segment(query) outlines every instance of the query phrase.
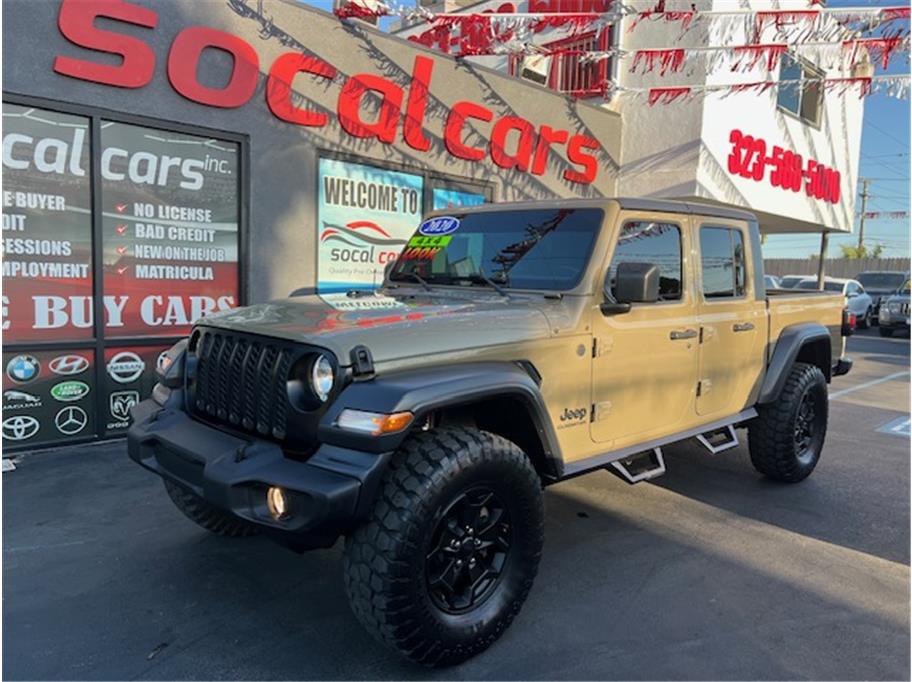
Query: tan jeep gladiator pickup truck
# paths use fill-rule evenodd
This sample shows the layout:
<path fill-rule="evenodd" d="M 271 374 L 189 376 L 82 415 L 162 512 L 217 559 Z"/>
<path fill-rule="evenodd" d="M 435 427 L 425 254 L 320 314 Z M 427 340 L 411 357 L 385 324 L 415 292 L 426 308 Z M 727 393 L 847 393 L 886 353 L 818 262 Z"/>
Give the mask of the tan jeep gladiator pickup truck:
<path fill-rule="evenodd" d="M 751 462 L 762 475 L 791 484 L 807 477 L 819 461 L 827 425 L 827 384 L 852 366 L 843 355 L 844 336 L 851 332 L 841 295 L 812 291 L 766 294 L 757 221 L 746 212 L 690 203 L 627 199 L 603 199 L 491 205 L 432 214 L 417 228 L 377 292 L 298 296 L 207 316 L 162 361 L 153 397 L 136 407 L 128 441 L 130 458 L 161 476 L 176 507 L 202 527 L 221 535 L 242 536 L 261 531 L 296 549 L 329 547 L 344 535 L 344 581 L 354 614 L 374 635 L 406 656 L 427 665 L 455 664 L 489 647 L 515 618 L 532 585 L 543 546 L 543 487 L 586 472 L 606 470 L 633 484 L 664 472 L 663 445 L 694 437 L 713 453 L 738 445 L 738 429 L 746 428 Z"/>

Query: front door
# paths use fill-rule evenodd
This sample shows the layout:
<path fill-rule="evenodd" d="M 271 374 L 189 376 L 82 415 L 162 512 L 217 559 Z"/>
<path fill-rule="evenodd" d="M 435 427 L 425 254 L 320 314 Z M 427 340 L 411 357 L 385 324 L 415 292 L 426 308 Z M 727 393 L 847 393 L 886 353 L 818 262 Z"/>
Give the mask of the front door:
<path fill-rule="evenodd" d="M 701 416 L 727 417 L 745 408 L 757 377 L 762 377 L 766 329 L 766 301 L 755 294 L 753 278 L 748 276 L 748 264 L 752 262 L 747 232 L 736 223 L 728 224 L 715 222 L 699 226 L 699 259 L 700 267 L 699 312 L 702 340 L 700 347 L 698 394 L 696 402 L 696 413 Z"/>
<path fill-rule="evenodd" d="M 604 316 L 596 306 L 593 316 L 594 347 L 592 369 L 593 413 L 591 417 L 591 437 L 610 450 L 677 432 L 693 413 L 699 340 L 693 289 L 689 272 L 691 246 L 687 223 L 669 220 L 668 214 L 625 214 L 607 273 L 610 288 L 619 262 L 650 262 L 660 268 L 660 301 L 653 303 L 636 303 L 627 313 Z"/>

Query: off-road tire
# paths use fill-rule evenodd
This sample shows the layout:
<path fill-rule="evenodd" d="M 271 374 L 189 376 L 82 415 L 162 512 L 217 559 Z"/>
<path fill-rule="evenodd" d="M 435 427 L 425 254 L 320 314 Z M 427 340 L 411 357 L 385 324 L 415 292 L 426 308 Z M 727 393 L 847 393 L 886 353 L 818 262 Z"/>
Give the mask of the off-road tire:
<path fill-rule="evenodd" d="M 869 307 L 861 318 L 858 319 L 857 324 L 860 329 L 867 329 L 873 326 L 873 310 Z"/>
<path fill-rule="evenodd" d="M 823 373 L 817 366 L 804 363 L 795 363 L 791 369 L 781 393 L 774 403 L 758 406 L 758 417 L 749 423 L 748 436 L 751 461 L 757 471 L 774 480 L 791 483 L 799 482 L 811 474 L 818 462 L 825 438 L 828 414 L 827 384 Z M 797 432 L 799 412 L 806 397 L 812 403 L 814 411 L 814 431 L 809 448 L 799 448 Z"/>
<path fill-rule="evenodd" d="M 895 330 L 889 327 L 879 326 L 879 333 L 881 337 L 892 337 Z"/>
<path fill-rule="evenodd" d="M 255 535 L 258 531 L 255 525 L 242 520 L 210 504 L 182 486 L 163 478 L 165 488 L 169 496 L 177 508 L 188 518 L 203 528 L 217 535 L 229 537 L 245 537 Z"/>
<path fill-rule="evenodd" d="M 423 665 L 438 667 L 457 664 L 485 650 L 500 637 L 519 612 L 534 581 L 543 545 L 543 503 L 541 481 L 529 459 L 514 443 L 491 433 L 471 428 L 445 427 L 412 435 L 393 456 L 368 521 L 345 540 L 344 565 L 345 588 L 355 617 L 379 640 L 410 659 Z M 509 516 L 510 545 L 499 576 L 483 601 L 466 612 L 455 614 L 444 611 L 430 586 L 430 554 L 441 550 L 432 543 L 454 502 L 469 491 L 489 485 Z"/>

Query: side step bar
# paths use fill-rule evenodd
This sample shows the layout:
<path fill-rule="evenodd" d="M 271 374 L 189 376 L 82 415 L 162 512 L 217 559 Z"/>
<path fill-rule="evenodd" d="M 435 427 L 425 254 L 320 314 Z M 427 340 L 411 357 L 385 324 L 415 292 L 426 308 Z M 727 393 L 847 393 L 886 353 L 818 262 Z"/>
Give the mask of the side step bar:
<path fill-rule="evenodd" d="M 658 477 L 666 472 L 664 458 L 660 447 L 656 447 L 651 450 L 636 454 L 630 457 L 610 463 L 609 471 L 628 483 L 633 484 Z"/>
<path fill-rule="evenodd" d="M 700 443 L 713 455 L 738 446 L 739 441 L 734 428 L 731 424 L 723 427 L 702 433 L 696 436 L 696 440 Z"/>

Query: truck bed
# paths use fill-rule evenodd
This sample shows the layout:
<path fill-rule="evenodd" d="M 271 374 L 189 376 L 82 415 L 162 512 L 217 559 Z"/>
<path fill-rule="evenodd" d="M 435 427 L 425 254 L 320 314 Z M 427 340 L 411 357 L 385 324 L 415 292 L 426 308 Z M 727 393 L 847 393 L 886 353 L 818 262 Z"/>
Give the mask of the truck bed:
<path fill-rule="evenodd" d="M 768 354 L 772 353 L 775 340 L 779 338 L 783 328 L 792 325 L 811 321 L 819 322 L 829 329 L 831 339 L 832 357 L 834 361 L 843 355 L 843 338 L 841 332 L 843 310 L 845 306 L 845 300 L 842 294 L 824 291 L 810 290 L 768 290 L 766 298 L 769 317 L 769 340 L 772 342 L 767 344 Z"/>

